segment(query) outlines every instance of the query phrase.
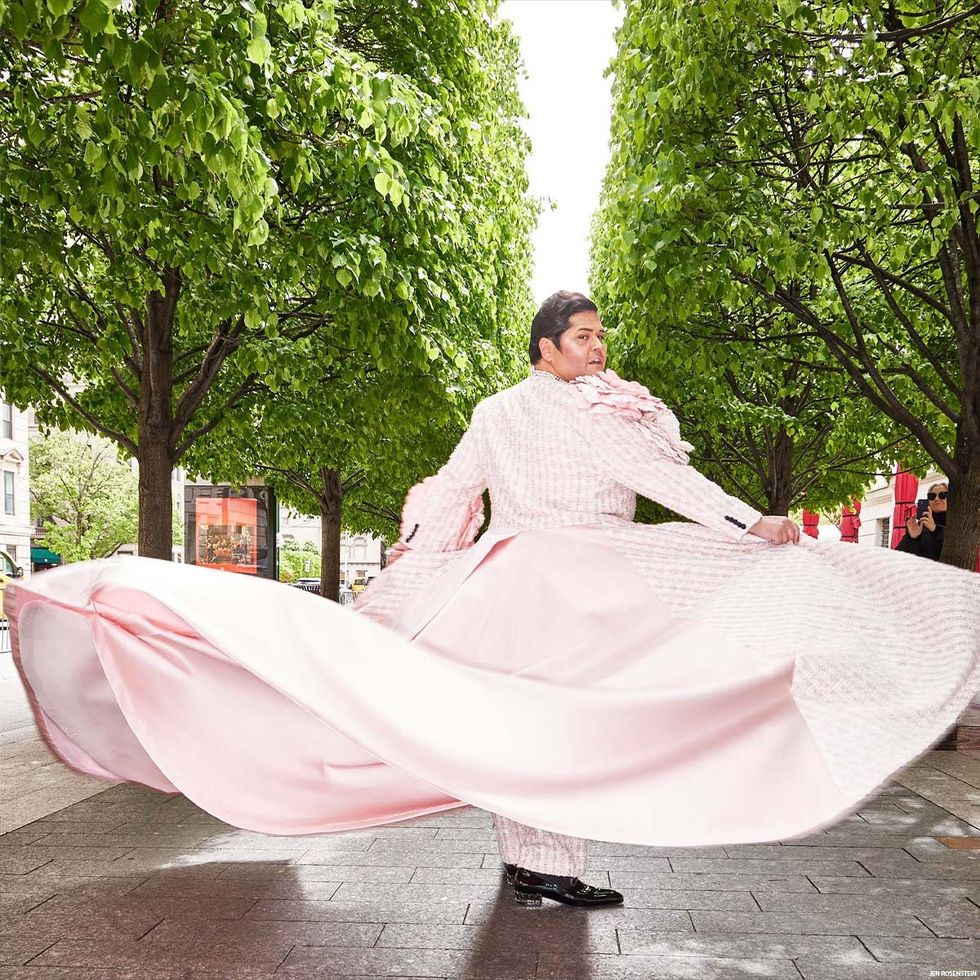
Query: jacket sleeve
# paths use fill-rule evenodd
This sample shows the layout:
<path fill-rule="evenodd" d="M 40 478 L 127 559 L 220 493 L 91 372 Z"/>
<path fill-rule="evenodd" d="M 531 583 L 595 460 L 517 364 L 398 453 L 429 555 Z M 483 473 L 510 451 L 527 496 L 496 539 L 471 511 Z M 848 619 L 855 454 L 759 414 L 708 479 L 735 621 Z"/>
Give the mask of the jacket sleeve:
<path fill-rule="evenodd" d="M 483 433 L 482 406 L 478 405 L 473 413 L 470 425 L 446 462 L 434 476 L 428 478 L 410 490 L 403 509 L 401 541 L 413 549 L 424 551 L 452 551 L 468 546 L 484 521 L 482 495 L 488 484 Z"/>
<path fill-rule="evenodd" d="M 763 515 L 749 505 L 727 493 L 685 461 L 686 453 L 665 454 L 658 449 L 664 444 L 663 427 L 647 421 L 639 421 L 620 414 L 610 414 L 591 418 L 597 460 L 608 475 L 619 483 L 683 516 L 734 539 L 740 539 Z M 671 426 L 665 428 L 677 430 L 674 418 L 670 415 Z"/>

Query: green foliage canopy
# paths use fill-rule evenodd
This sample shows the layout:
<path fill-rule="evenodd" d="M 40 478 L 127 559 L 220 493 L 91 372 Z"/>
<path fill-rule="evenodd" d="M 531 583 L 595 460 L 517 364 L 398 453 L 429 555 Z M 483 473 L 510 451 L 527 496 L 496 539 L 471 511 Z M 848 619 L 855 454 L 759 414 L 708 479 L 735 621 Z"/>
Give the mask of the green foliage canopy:
<path fill-rule="evenodd" d="M 697 18 L 668 0 L 630 0 L 619 39 L 612 158 L 600 222 L 603 235 L 594 277 L 617 299 L 623 339 L 675 373 L 686 357 L 689 372 L 717 373 L 673 324 L 713 325 L 733 342 L 730 356 L 745 361 L 750 343 L 775 362 L 800 364 L 802 384 L 831 371 L 847 381 L 829 401 L 845 407 L 855 391 L 870 409 L 848 414 L 849 437 L 871 447 L 906 432 L 950 479 L 951 507 L 946 560 L 974 568 L 980 536 L 980 243 L 976 223 L 980 172 L 980 12 L 968 3 L 892 5 L 804 0 L 701 4 Z M 762 328 L 745 311 L 763 306 Z M 724 403 L 720 383 L 711 404 Z M 669 329 L 648 330 L 658 320 Z"/>
<path fill-rule="evenodd" d="M 62 556 L 65 563 L 103 557 L 119 545 L 135 541 L 137 533 L 137 477 L 131 465 L 119 459 L 117 447 L 107 439 L 74 432 L 51 431 L 31 440 L 30 449 L 32 519 L 40 519 L 44 528 L 44 545 Z"/>

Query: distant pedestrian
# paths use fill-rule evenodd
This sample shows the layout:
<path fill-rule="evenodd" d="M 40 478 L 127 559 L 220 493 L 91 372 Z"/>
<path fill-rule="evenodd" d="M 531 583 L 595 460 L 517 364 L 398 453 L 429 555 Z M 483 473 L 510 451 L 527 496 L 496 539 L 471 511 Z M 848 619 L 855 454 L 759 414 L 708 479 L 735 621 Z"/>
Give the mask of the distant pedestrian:
<path fill-rule="evenodd" d="M 944 481 L 930 486 L 927 495 L 927 508 L 920 518 L 917 514 L 911 514 L 906 523 L 906 533 L 896 550 L 939 561 L 943 548 L 947 508 L 948 486 Z"/>

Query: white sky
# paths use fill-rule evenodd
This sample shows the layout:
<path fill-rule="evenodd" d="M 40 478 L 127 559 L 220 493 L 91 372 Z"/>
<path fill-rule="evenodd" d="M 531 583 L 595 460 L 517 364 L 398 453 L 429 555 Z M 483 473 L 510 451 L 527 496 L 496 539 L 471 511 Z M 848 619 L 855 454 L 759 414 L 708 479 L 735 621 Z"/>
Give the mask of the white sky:
<path fill-rule="evenodd" d="M 612 79 L 602 77 L 615 52 L 614 33 L 624 14 L 608 0 L 503 0 L 499 16 L 512 22 L 519 38 L 528 77 L 521 80 L 520 91 L 530 117 L 525 124 L 534 146 L 527 165 L 532 195 L 551 199 L 557 207 L 553 212 L 545 205 L 534 238 L 534 269 L 531 292 L 537 304 L 559 288 L 588 292 L 588 239 L 592 214 L 596 209 L 607 159 Z"/>

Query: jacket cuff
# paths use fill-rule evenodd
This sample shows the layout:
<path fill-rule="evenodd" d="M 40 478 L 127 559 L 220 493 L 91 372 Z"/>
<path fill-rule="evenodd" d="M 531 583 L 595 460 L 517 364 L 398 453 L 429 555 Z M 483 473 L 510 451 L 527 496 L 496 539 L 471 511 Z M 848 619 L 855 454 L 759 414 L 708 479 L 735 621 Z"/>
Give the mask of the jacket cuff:
<path fill-rule="evenodd" d="M 729 536 L 737 540 L 744 537 L 763 515 L 747 505 L 742 505 L 734 508 L 728 507 L 723 515 L 722 522 L 724 529 Z"/>

